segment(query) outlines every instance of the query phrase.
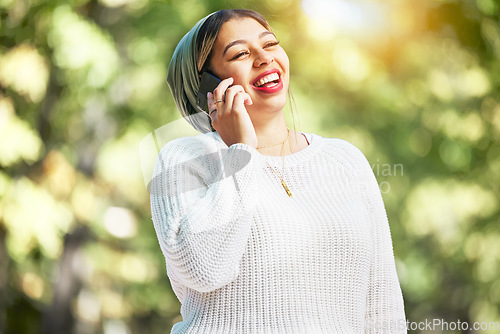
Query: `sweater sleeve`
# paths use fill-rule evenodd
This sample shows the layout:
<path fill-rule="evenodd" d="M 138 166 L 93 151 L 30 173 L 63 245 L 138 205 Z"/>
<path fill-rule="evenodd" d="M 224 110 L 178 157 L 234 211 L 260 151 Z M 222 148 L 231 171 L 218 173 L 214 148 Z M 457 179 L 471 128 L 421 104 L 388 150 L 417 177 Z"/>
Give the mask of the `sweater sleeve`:
<path fill-rule="evenodd" d="M 380 333 L 406 333 L 406 323 L 403 298 L 397 274 L 388 219 L 379 187 L 374 174 L 364 155 L 356 149 L 360 155 L 359 168 L 362 195 L 369 214 L 373 249 L 373 254 L 370 272 L 365 320 L 365 333 L 373 334 Z"/>
<path fill-rule="evenodd" d="M 258 152 L 254 148 L 242 143 L 233 144 L 229 148 L 211 152 L 207 149 L 208 145 L 192 136 L 175 140 L 164 146 L 157 159 L 150 190 L 152 217 L 159 243 L 166 260 L 167 272 L 177 296 L 182 301 L 183 287 L 188 287 L 201 292 L 208 292 L 219 288 L 233 281 L 238 275 L 240 261 L 244 253 L 251 229 L 251 211 L 256 203 L 256 185 L 262 171 Z"/>

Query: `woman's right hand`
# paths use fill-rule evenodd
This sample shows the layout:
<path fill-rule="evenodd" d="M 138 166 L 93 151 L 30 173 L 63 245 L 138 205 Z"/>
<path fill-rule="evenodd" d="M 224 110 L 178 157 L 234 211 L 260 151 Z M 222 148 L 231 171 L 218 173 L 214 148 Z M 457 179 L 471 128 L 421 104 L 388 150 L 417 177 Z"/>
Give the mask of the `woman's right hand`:
<path fill-rule="evenodd" d="M 212 121 L 212 125 L 219 134 L 228 147 L 236 143 L 243 143 L 255 148 L 258 144 L 256 133 L 253 124 L 247 111 L 244 105 L 251 105 L 253 103 L 250 97 L 244 90 L 242 86 L 238 85 L 231 86 L 234 81 L 231 77 L 221 81 L 213 93 L 208 93 L 207 98 L 208 106 L 210 111 L 210 116 Z M 216 103 L 214 101 L 221 101 Z"/>

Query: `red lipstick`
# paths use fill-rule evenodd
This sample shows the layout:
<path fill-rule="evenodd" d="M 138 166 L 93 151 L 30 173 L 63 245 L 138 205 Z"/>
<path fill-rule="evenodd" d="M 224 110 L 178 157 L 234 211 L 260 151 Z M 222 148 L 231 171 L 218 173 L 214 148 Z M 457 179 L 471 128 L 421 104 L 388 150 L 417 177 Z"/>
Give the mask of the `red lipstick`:
<path fill-rule="evenodd" d="M 265 93 L 269 93 L 269 94 L 278 92 L 282 90 L 283 88 L 283 83 L 281 77 L 280 71 L 277 69 L 271 69 L 267 71 L 266 71 L 258 76 L 257 78 L 253 80 L 252 85 L 253 88 L 261 92 Z M 273 73 L 277 73 L 278 75 L 278 81 L 276 84 L 276 80 L 266 83 L 263 85 L 259 87 L 255 86 L 256 82 L 257 83 L 263 78 Z"/>

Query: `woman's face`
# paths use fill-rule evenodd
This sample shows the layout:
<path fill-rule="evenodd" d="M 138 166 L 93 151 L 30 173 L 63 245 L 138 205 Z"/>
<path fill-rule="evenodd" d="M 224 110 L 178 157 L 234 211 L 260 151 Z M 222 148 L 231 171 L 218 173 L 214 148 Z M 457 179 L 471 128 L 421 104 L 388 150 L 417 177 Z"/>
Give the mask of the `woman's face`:
<path fill-rule="evenodd" d="M 257 110 L 282 110 L 286 103 L 286 98 L 289 85 L 289 60 L 284 50 L 279 45 L 275 36 L 254 19 L 250 18 L 243 18 L 229 20 L 223 24 L 215 43 L 210 64 L 210 70 L 222 80 L 232 76 L 235 85 L 241 85 L 250 96 L 253 102 L 252 106 L 245 106 L 250 113 Z"/>

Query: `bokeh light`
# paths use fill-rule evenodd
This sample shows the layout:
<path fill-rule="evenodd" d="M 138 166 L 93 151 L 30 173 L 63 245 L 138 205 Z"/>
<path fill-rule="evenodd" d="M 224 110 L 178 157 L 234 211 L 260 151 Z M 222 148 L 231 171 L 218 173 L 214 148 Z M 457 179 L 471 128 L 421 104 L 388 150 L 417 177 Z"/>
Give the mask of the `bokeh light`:
<path fill-rule="evenodd" d="M 171 289 L 150 214 L 148 187 L 159 148 L 174 138 L 197 134 L 178 113 L 165 82 L 169 60 L 178 41 L 200 18 L 224 6 L 253 8 L 265 15 L 290 57 L 293 100 L 284 112 L 291 129 L 349 140 L 362 150 L 372 166 L 382 192 L 390 222 L 398 273 L 403 291 L 407 319 L 417 322 L 435 318 L 449 320 L 500 322 L 500 77 L 500 3 L 495 0 L 387 0 L 232 0 L 222 1 L 76 0 L 69 2 L 0 0 L 0 326 L 0 333 L 103 333 L 107 334 L 166 333 L 180 318 L 180 304 Z M 483 330 L 489 334 L 499 330 Z"/>

